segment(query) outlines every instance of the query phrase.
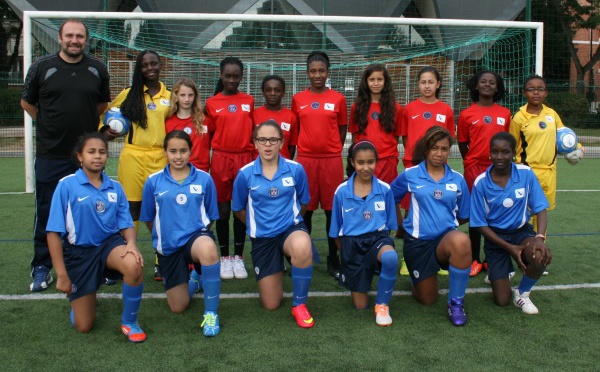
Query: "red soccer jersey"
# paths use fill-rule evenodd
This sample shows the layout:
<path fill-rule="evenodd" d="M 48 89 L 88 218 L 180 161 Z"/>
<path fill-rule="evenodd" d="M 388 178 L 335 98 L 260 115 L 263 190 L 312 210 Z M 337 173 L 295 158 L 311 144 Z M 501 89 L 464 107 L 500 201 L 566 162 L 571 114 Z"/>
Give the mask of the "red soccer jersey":
<path fill-rule="evenodd" d="M 475 164 L 484 165 L 491 165 L 490 154 L 490 141 L 493 135 L 499 132 L 508 132 L 511 118 L 511 114 L 508 109 L 497 104 L 489 107 L 482 107 L 474 103 L 471 106 L 461 112 L 459 116 L 458 127 L 458 142 L 467 143 L 469 148 L 466 156 L 463 162 L 465 168 Z"/>
<path fill-rule="evenodd" d="M 356 104 L 352 104 L 348 131 L 354 135 L 354 143 L 363 140 L 368 140 L 374 144 L 380 158 L 387 157 L 394 157 L 398 158 L 399 154 L 398 149 L 398 138 L 400 135 L 400 129 L 402 111 L 402 107 L 396 103 L 396 114 L 394 118 L 396 125 L 396 129 L 391 133 L 385 132 L 379 120 L 381 109 L 380 104 L 372 102 L 367 115 L 367 125 L 364 133 L 358 133 L 358 126 L 354 117 Z"/>
<path fill-rule="evenodd" d="M 288 146 L 297 146 L 298 132 L 297 117 L 292 111 L 285 107 L 278 111 L 273 111 L 269 110 L 264 106 L 260 107 L 255 109 L 253 113 L 253 120 L 255 125 L 260 124 L 270 119 L 276 121 L 280 126 L 282 130 L 284 138 L 284 143 L 280 153 L 284 157 L 291 160 L 291 158 Z"/>
<path fill-rule="evenodd" d="M 253 128 L 252 115 L 254 108 L 254 98 L 247 94 L 239 92 L 237 94 L 226 96 L 221 93 L 207 99 L 205 106 L 205 122 L 212 137 L 211 147 L 215 150 L 220 150 L 230 152 L 253 151 L 254 147 L 251 141 L 251 136 Z"/>
<path fill-rule="evenodd" d="M 432 104 L 424 103 L 420 98 L 404 106 L 402 114 L 401 129 L 400 134 L 407 139 L 404 144 L 405 153 L 403 159 L 404 165 L 408 164 L 412 165 L 413 153 L 414 148 L 419 139 L 425 134 L 428 129 L 436 125 L 444 127 L 451 133 L 452 137 L 455 137 L 455 131 L 454 114 L 453 110 L 450 106 L 439 100 Z"/>
<path fill-rule="evenodd" d="M 196 167 L 208 173 L 210 166 L 210 138 L 205 125 L 203 125 L 203 133 L 201 134 L 197 133 L 191 118 L 181 119 L 175 114 L 166 120 L 165 125 L 167 134 L 175 130 L 182 130 L 189 135 L 192 141 L 192 148 L 190 158 L 190 162 Z"/>
<path fill-rule="evenodd" d="M 342 151 L 343 145 L 340 141 L 339 127 L 347 125 L 347 109 L 345 97 L 340 93 L 330 89 L 320 94 L 312 93 L 309 88 L 294 95 L 291 110 L 298 116 L 299 129 L 299 133 L 297 145 L 299 154 L 306 156 L 324 156 L 340 155 Z"/>

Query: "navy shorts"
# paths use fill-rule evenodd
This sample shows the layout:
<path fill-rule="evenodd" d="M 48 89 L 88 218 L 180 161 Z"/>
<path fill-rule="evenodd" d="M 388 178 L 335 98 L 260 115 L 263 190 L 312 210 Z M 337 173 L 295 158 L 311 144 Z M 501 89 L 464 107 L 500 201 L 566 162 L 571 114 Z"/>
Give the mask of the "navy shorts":
<path fill-rule="evenodd" d="M 73 301 L 84 296 L 97 291 L 106 278 L 117 280 L 122 278 L 122 274 L 117 271 L 107 269 L 106 265 L 109 254 L 117 247 L 128 244 L 122 235 L 117 233 L 112 235 L 108 238 L 98 247 L 84 247 L 71 244 L 67 242 L 63 242 L 63 255 L 67 273 L 72 284 L 72 289 L 69 297 L 69 301 Z"/>
<path fill-rule="evenodd" d="M 185 245 L 172 254 L 167 256 L 157 253 L 158 260 L 163 280 L 163 284 L 166 291 L 184 283 L 188 283 L 190 275 L 189 264 L 193 263 L 195 271 L 200 272 L 200 264 L 192 261 L 191 250 L 194 243 L 200 236 L 209 236 L 214 242 L 215 238 L 213 232 L 210 230 L 200 230 L 193 234 Z"/>
<path fill-rule="evenodd" d="M 251 254 L 254 270 L 256 274 L 256 281 L 273 274 L 283 271 L 284 267 L 283 259 L 284 255 L 283 250 L 284 244 L 289 235 L 296 231 L 304 231 L 309 234 L 308 230 L 304 222 L 301 222 L 292 226 L 278 236 L 270 238 L 251 238 L 252 246 Z"/>
<path fill-rule="evenodd" d="M 403 255 L 411 277 L 412 285 L 416 285 L 422 281 L 436 274 L 440 268 L 448 271 L 448 265 L 442 265 L 437 260 L 436 250 L 444 236 L 448 233 L 455 230 L 447 230 L 435 239 L 431 240 L 416 239 L 406 232 L 404 235 L 404 242 Z"/>
<path fill-rule="evenodd" d="M 490 281 L 498 280 L 508 278 L 510 272 L 515 271 L 512 262 L 512 258 L 508 251 L 486 239 L 484 239 L 484 249 L 486 260 L 488 263 L 488 275 Z M 491 228 L 498 236 L 510 244 L 519 245 L 527 238 L 534 237 L 536 233 L 531 224 L 527 223 L 522 228 L 515 230 L 504 230 Z"/>
<path fill-rule="evenodd" d="M 383 246 L 388 245 L 395 247 L 393 240 L 389 236 L 389 231 L 383 231 L 369 233 L 358 236 L 341 236 L 341 262 L 339 284 L 353 292 L 368 292 L 371 287 L 371 283 L 374 275 L 379 273 L 381 269 L 381 264 L 377 259 L 380 250 Z"/>

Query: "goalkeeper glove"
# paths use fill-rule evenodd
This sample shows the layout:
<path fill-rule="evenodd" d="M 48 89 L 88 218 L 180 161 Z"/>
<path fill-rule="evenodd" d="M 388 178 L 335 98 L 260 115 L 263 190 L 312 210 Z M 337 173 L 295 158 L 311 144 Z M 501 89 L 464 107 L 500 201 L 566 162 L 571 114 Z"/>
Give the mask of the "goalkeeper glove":
<path fill-rule="evenodd" d="M 584 148 L 582 147 L 578 148 L 564 156 L 567 161 L 572 165 L 576 165 L 584 156 Z"/>

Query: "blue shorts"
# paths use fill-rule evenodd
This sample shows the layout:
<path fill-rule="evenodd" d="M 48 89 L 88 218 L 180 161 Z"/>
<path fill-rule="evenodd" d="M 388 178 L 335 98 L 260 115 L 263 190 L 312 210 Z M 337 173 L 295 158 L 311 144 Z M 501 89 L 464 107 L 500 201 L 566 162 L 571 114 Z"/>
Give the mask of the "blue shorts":
<path fill-rule="evenodd" d="M 184 283 L 188 283 L 190 275 L 189 264 L 193 263 L 195 271 L 200 272 L 200 264 L 192 261 L 191 250 L 194 243 L 200 236 L 209 236 L 214 242 L 215 238 L 213 232 L 210 230 L 200 230 L 193 234 L 185 245 L 170 255 L 167 256 L 157 253 L 158 260 L 163 280 L 163 284 L 166 291 Z"/>
<path fill-rule="evenodd" d="M 122 235 L 117 233 L 110 236 L 99 247 L 84 247 L 71 244 L 67 242 L 63 242 L 63 255 L 67 273 L 72 284 L 72 289 L 69 297 L 69 301 L 73 301 L 84 296 L 97 291 L 106 278 L 117 280 L 122 278 L 122 274 L 117 271 L 107 269 L 106 265 L 109 254 L 117 247 L 128 244 Z"/>
<path fill-rule="evenodd" d="M 283 259 L 284 255 L 283 250 L 284 244 L 289 235 L 296 231 L 304 231 L 309 234 L 308 230 L 304 222 L 301 222 L 292 226 L 278 236 L 270 238 L 251 238 L 252 248 L 251 253 L 252 261 L 257 281 L 267 276 L 283 271 L 284 267 Z"/>
<path fill-rule="evenodd" d="M 428 278 L 437 274 L 440 268 L 448 271 L 448 265 L 442 265 L 437 260 L 436 250 L 444 236 L 448 233 L 455 230 L 448 230 L 443 233 L 433 240 L 428 240 L 416 239 L 406 232 L 404 235 L 404 242 L 403 255 L 411 277 L 412 285 L 415 285 Z"/>
<path fill-rule="evenodd" d="M 512 262 L 512 258 L 508 251 L 486 239 L 484 239 L 484 249 L 486 260 L 488 263 L 488 275 L 490 281 L 498 280 L 508 278 L 510 272 L 515 271 Z M 536 233 L 531 224 L 527 223 L 524 226 L 516 230 L 506 230 L 491 228 L 498 236 L 510 244 L 519 245 L 527 238 L 536 236 Z"/>
<path fill-rule="evenodd" d="M 364 234 L 359 236 L 344 236 L 340 237 L 342 246 L 341 253 L 341 262 L 339 284 L 353 292 L 367 292 L 371 289 L 371 284 L 374 274 L 379 274 L 381 268 L 381 264 L 377 259 L 380 249 L 387 244 L 395 248 L 393 240 L 389 236 L 389 231 L 381 231 Z"/>

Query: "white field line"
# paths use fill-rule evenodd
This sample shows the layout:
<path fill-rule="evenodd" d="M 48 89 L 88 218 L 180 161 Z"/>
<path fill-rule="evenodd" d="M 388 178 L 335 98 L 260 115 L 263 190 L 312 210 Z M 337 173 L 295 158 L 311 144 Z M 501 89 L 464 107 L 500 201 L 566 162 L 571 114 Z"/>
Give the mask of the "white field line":
<path fill-rule="evenodd" d="M 54 294 L 36 294 L 14 295 L 0 295 L 0 301 L 44 300 L 65 300 L 65 295 L 56 293 Z M 583 283 L 579 284 L 555 285 L 540 285 L 534 287 L 534 291 L 551 291 L 558 290 L 593 289 L 600 288 L 600 283 Z M 312 298 L 319 297 L 345 297 L 350 294 L 346 291 L 336 291 L 332 292 L 310 292 L 308 296 Z M 258 293 L 230 293 L 220 295 L 220 299 L 239 299 L 258 298 Z M 97 297 L 101 299 L 121 299 L 121 293 L 98 293 Z M 166 299 L 166 293 L 143 293 L 143 299 Z M 466 293 L 491 293 L 491 287 L 481 287 L 479 288 L 468 288 Z M 394 291 L 393 296 L 411 296 L 411 291 Z M 443 295 L 448 293 L 448 289 L 440 289 L 439 293 Z M 284 297 L 290 298 L 293 293 L 285 292 Z M 198 294 L 194 296 L 201 299 L 203 294 Z M 368 294 L 376 295 L 376 292 L 372 291 Z"/>

